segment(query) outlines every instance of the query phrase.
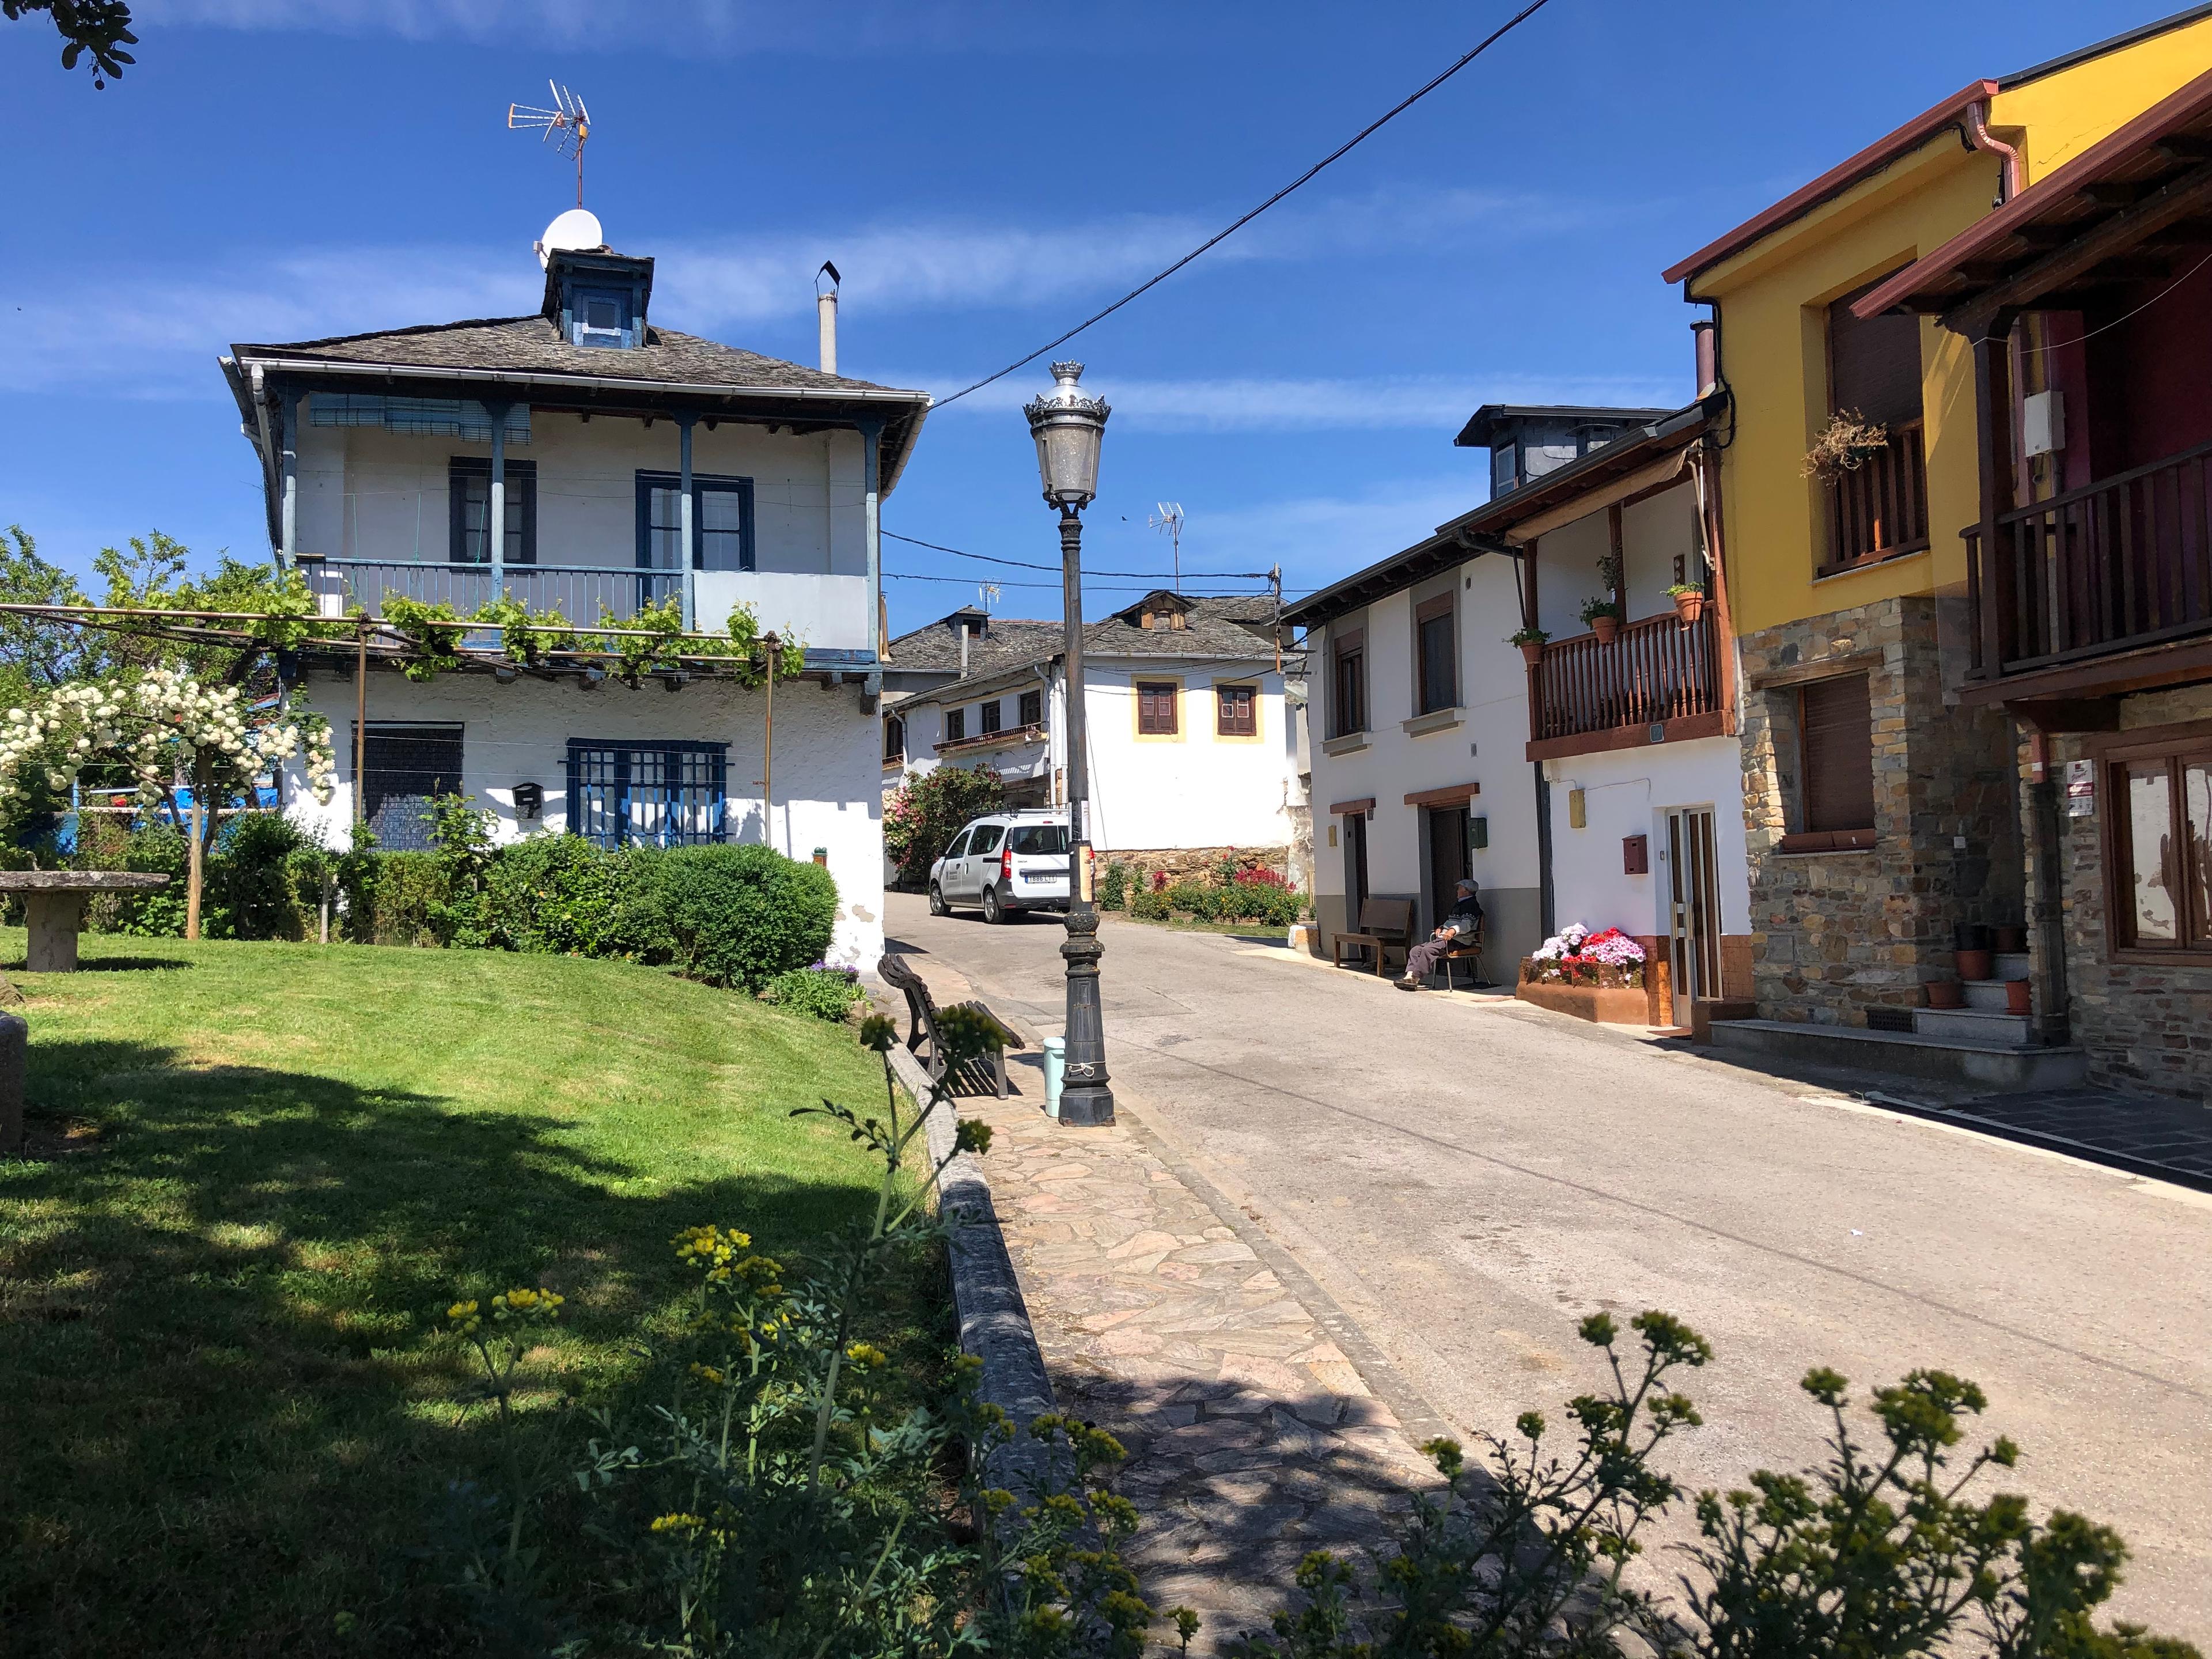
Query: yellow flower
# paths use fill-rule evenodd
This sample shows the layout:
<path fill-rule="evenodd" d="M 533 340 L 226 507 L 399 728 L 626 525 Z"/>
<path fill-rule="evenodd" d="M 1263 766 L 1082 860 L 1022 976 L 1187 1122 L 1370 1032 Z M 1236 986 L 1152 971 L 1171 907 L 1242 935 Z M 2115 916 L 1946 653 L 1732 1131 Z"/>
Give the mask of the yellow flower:
<path fill-rule="evenodd" d="M 478 1310 L 478 1304 L 474 1300 L 465 1302 L 457 1302 L 447 1310 L 447 1318 L 457 1322 L 467 1319 L 476 1315 Z"/>
<path fill-rule="evenodd" d="M 845 1358 L 856 1370 L 880 1366 L 888 1363 L 888 1355 L 878 1347 L 866 1342 L 859 1342 L 848 1346 Z"/>
<path fill-rule="evenodd" d="M 674 1512 L 656 1517 L 651 1523 L 651 1530 L 656 1534 L 694 1531 L 704 1526 L 704 1519 L 694 1514 L 684 1512 Z"/>
<path fill-rule="evenodd" d="M 720 1386 L 726 1381 L 725 1373 L 718 1368 L 694 1363 L 690 1368 L 691 1374 L 712 1386 Z"/>

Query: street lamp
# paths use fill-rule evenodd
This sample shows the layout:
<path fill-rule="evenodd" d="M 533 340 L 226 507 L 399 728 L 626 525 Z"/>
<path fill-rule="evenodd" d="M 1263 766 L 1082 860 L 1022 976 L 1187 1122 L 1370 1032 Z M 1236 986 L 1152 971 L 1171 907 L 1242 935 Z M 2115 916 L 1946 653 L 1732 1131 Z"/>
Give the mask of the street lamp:
<path fill-rule="evenodd" d="M 1079 557 L 1081 510 L 1095 495 L 1103 428 L 1110 410 L 1104 402 L 1078 391 L 1083 364 L 1060 362 L 1051 366 L 1055 385 L 1024 409 L 1036 442 L 1043 499 L 1059 509 L 1062 556 L 1070 823 L 1070 900 L 1062 947 L 1066 984 L 1064 1080 L 1060 1121 L 1078 1126 L 1107 1125 L 1115 1120 L 1104 1051 L 1097 964 L 1102 954 L 1091 879 Z"/>

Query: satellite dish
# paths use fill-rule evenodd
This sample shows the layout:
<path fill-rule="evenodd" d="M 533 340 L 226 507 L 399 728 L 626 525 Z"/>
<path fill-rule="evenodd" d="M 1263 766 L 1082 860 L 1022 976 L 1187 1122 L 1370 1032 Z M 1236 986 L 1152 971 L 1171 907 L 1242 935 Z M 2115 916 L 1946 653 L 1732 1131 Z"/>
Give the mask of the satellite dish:
<path fill-rule="evenodd" d="M 550 224 L 535 247 L 543 267 L 549 263 L 550 252 L 594 249 L 605 246 L 602 228 L 596 216 L 583 208 L 564 210 Z"/>

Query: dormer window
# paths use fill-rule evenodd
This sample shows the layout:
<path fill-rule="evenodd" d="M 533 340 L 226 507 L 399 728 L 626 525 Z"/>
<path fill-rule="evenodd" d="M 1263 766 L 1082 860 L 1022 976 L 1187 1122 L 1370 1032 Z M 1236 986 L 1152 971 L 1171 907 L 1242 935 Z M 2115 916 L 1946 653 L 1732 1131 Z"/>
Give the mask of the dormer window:
<path fill-rule="evenodd" d="M 574 343 L 580 346 L 620 348 L 629 344 L 629 324 L 627 296 L 612 293 L 579 290 L 576 295 Z"/>

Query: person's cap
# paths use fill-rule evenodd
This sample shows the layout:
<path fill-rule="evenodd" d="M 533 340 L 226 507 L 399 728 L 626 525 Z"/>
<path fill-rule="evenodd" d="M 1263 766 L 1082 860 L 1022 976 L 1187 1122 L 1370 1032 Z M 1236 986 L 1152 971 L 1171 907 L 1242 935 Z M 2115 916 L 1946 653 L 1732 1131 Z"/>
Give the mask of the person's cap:
<path fill-rule="evenodd" d="M 1479 892 L 1479 884 L 1474 878 L 1462 878 L 1456 882 L 1456 890 L 1461 893 L 1473 893 Z"/>

